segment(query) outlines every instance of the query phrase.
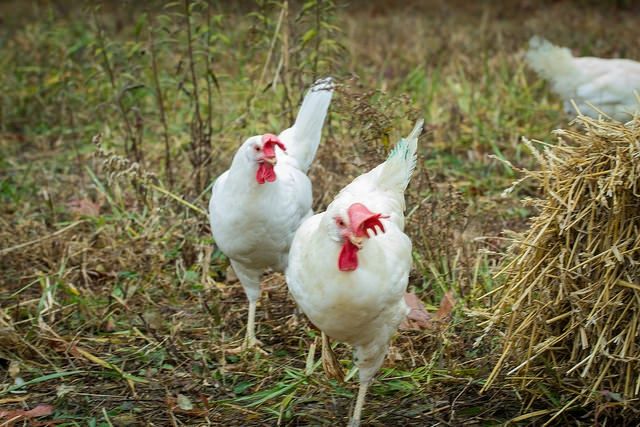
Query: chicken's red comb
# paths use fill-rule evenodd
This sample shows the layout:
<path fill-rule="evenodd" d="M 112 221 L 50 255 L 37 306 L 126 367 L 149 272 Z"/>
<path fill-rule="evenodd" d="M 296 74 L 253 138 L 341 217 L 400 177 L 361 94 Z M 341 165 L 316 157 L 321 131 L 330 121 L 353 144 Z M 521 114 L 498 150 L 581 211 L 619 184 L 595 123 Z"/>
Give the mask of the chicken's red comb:
<path fill-rule="evenodd" d="M 348 209 L 348 213 L 352 230 L 357 237 L 368 237 L 368 230 L 372 230 L 374 235 L 385 232 L 384 226 L 380 220 L 382 218 L 388 218 L 389 216 L 378 213 L 371 212 L 367 207 L 360 203 L 353 203 Z"/>
<path fill-rule="evenodd" d="M 286 147 L 282 142 L 276 135 L 272 134 L 264 134 L 262 137 L 263 148 L 263 152 L 266 157 L 271 157 L 275 156 L 275 146 L 277 146 L 284 151 L 286 151 Z"/>

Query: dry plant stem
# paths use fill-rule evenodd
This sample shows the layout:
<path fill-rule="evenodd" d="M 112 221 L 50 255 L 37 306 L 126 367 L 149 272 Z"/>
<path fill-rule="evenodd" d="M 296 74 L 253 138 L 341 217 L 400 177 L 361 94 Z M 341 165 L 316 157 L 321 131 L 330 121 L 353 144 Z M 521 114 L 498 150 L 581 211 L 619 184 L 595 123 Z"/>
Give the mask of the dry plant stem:
<path fill-rule="evenodd" d="M 207 95 L 207 138 L 211 138 L 213 131 L 213 99 L 210 75 L 214 72 L 211 69 L 212 66 L 211 61 L 211 47 L 210 43 L 211 39 L 211 30 L 213 26 L 211 20 L 211 14 L 212 2 L 209 2 L 207 6 L 207 27 L 208 29 L 207 34 L 206 57 L 206 66 L 207 70 L 206 73 Z"/>
<path fill-rule="evenodd" d="M 267 68 L 271 61 L 279 32 L 286 12 L 284 5 L 280 13 L 276 27 L 274 33 L 264 65 L 262 71 L 258 80 L 258 85 L 255 87 L 254 96 L 261 90 L 266 74 Z"/>
<path fill-rule="evenodd" d="M 125 142 L 124 146 L 127 156 L 132 151 L 136 161 L 141 163 L 142 155 L 137 143 L 137 139 L 134 134 L 133 127 L 122 102 L 122 93 L 119 93 L 118 90 L 115 77 L 115 73 L 107 52 L 106 44 L 104 38 L 104 31 L 96 15 L 94 13 L 94 19 L 97 30 L 97 37 L 103 58 L 104 66 L 109 78 L 112 89 L 115 95 L 115 101 L 121 116 L 125 125 L 125 130 L 131 146 Z"/>
<path fill-rule="evenodd" d="M 526 176 L 539 183 L 544 194 L 541 199 L 528 202 L 538 208 L 539 215 L 531 220 L 531 228 L 514 242 L 505 265 L 498 274 L 504 281 L 498 294 L 500 298 L 494 309 L 493 321 L 507 332 L 502 353 L 482 390 L 489 388 L 503 371 L 507 377 L 517 376 L 519 386 L 535 395 L 540 378 L 551 384 L 562 378 L 559 387 L 566 389 L 569 402 L 593 403 L 602 398 L 601 389 L 620 397 L 622 407 L 630 407 L 640 394 L 638 327 L 640 323 L 640 301 L 637 296 L 640 274 L 640 148 L 640 120 L 623 123 L 578 117 L 579 130 L 556 130 L 560 140 L 557 147 L 548 146 L 540 153 L 529 140 L 525 142 L 541 165 L 540 171 L 524 171 Z"/>
<path fill-rule="evenodd" d="M 152 71 L 154 83 L 156 98 L 163 130 L 163 135 L 165 152 L 164 155 L 165 171 L 170 189 L 174 183 L 171 162 L 170 147 L 168 126 L 165 111 L 163 95 L 159 80 L 157 60 L 157 52 L 154 40 L 154 35 L 153 28 L 150 24 L 149 29 L 149 42 L 151 57 Z"/>
<path fill-rule="evenodd" d="M 72 223 L 67 226 L 48 235 L 31 241 L 25 242 L 8 248 L 0 249 L 0 255 L 4 256 L 8 254 L 13 251 L 37 244 L 49 239 L 53 238 L 62 234 L 78 225 L 86 222 L 85 220 L 81 220 Z"/>
<path fill-rule="evenodd" d="M 161 187 L 154 184 L 149 183 L 148 186 L 153 189 L 163 194 L 172 198 L 181 204 L 187 207 L 205 217 L 208 218 L 208 213 L 204 210 L 193 204 L 188 202 L 182 198 Z"/>
<path fill-rule="evenodd" d="M 191 95 L 192 101 L 194 105 L 194 114 L 191 124 L 191 140 L 190 147 L 191 162 L 194 169 L 196 191 L 199 192 L 206 186 L 210 176 L 210 170 L 206 167 L 209 163 L 211 155 L 211 131 L 210 127 L 211 121 L 209 117 L 209 129 L 203 120 L 200 108 L 198 77 L 196 71 L 196 59 L 194 55 L 191 16 L 191 4 L 190 0 L 185 0 L 185 24 L 187 28 L 187 43 L 189 62 L 189 67 L 193 88 Z M 208 91 L 209 108 L 211 111 L 211 89 L 209 84 Z M 209 83 L 208 72 L 205 77 Z M 209 63 L 207 62 L 207 71 L 209 67 Z"/>
<path fill-rule="evenodd" d="M 311 169 L 314 211 L 322 211 L 342 187 L 384 158 L 393 142 L 419 113 L 431 124 L 419 147 L 422 160 L 406 195 L 406 232 L 414 242 L 414 268 L 408 283 L 421 299 L 434 305 L 446 289 L 459 287 L 466 304 L 433 333 L 399 332 L 386 372 L 367 395 L 361 425 L 478 425 L 483 424 L 632 425 L 640 402 L 607 388 L 618 377 L 623 390 L 637 387 L 639 361 L 620 362 L 615 359 L 637 357 L 638 309 L 628 296 L 640 293 L 638 278 L 616 274 L 617 253 L 625 260 L 636 255 L 617 243 L 636 235 L 635 230 L 589 230 L 588 223 L 605 224 L 597 211 L 580 219 L 583 185 L 594 190 L 590 201 L 603 213 L 593 181 L 623 181 L 631 177 L 629 162 L 611 176 L 604 169 L 585 173 L 570 197 L 548 198 L 548 206 L 571 213 L 521 245 L 540 261 L 546 252 L 568 249 L 548 243 L 558 226 L 584 230 L 564 256 L 549 255 L 519 287 L 504 279 L 513 270 L 523 279 L 532 264 L 498 263 L 514 234 L 496 237 L 504 228 L 524 231 L 541 211 L 536 205 L 520 205 L 518 198 L 540 196 L 535 177 L 528 176 L 507 198 L 497 193 L 520 176 L 486 158 L 493 152 L 531 171 L 536 159 L 518 139 L 519 135 L 542 136 L 566 120 L 560 102 L 517 55 L 529 39 L 521 27 L 546 29 L 554 16 L 553 37 L 598 56 L 619 55 L 640 59 L 635 13 L 627 7 L 573 7 L 567 2 L 533 2 L 485 8 L 487 2 L 459 2 L 453 11 L 414 1 L 409 8 L 390 2 L 365 2 L 346 8 L 331 0 L 288 1 L 262 83 L 257 86 L 285 0 L 259 0 L 243 3 L 190 0 L 191 31 L 203 129 L 208 130 L 207 62 L 214 104 L 211 175 L 221 174 L 248 131 L 272 131 L 290 125 L 312 77 L 319 40 L 317 76 L 334 75 L 343 91 L 335 93 L 317 158 Z M 304 363 L 311 337 L 303 323 L 282 324 L 295 308 L 282 282 L 269 291 L 258 334 L 276 350 L 268 357 L 255 357 L 255 347 L 238 358 L 228 356 L 228 348 L 242 345 L 247 332 L 248 302 L 240 286 L 223 286 L 228 261 L 218 253 L 207 229 L 206 206 L 210 192 L 196 189 L 192 134 L 194 108 L 183 3 L 128 2 L 125 8 L 105 3 L 95 10 L 102 32 L 102 45 L 91 12 L 73 2 L 23 2 L 11 0 L 0 3 L 13 14 L 3 27 L 0 123 L 0 358 L 18 362 L 22 379 L 43 381 L 19 388 L 23 395 L 0 390 L 0 413 L 51 404 L 60 418 L 71 417 L 79 424 L 92 424 L 105 408 L 113 425 L 145 424 L 151 418 L 155 425 L 346 425 L 353 414 L 359 385 L 356 372 L 347 398 L 321 377 L 320 348 Z M 144 167 L 134 164 L 135 157 L 116 94 L 138 80 L 148 87 L 120 97 L 135 137 L 137 113 L 144 119 Z M 515 302 L 539 274 L 543 276 L 523 299 L 516 315 L 508 317 L 472 349 L 496 306 Z M 552 279 L 589 277 L 594 262 L 612 261 L 610 274 L 592 278 L 609 287 L 543 286 Z M 154 53 L 169 134 L 172 187 L 165 174 L 166 140 L 152 72 Z M 105 132 L 104 146 L 129 159 L 89 158 L 91 149 L 84 136 Z M 546 165 L 545 146 L 569 167 L 576 147 L 558 147 L 552 137 L 535 143 Z M 575 35 L 595 32 L 613 11 L 621 24 L 606 28 L 607 40 L 591 45 Z M 78 346 L 121 370 L 142 398 L 134 400 L 121 374 L 72 350 Z M 352 366 L 350 348 L 332 343 L 343 369 Z M 497 360 L 500 365 L 492 387 L 481 396 L 477 393 Z M 582 407 L 581 380 L 599 403 Z M 87 215 L 76 211 L 75 200 L 100 207 Z M 86 178 L 82 186 L 73 159 L 74 144 Z M 188 412 L 175 405 L 179 393 L 194 403 Z M 544 263 L 565 261 L 555 275 Z M 581 306 L 592 323 L 576 322 Z M 211 67 L 224 79 L 221 94 Z M 278 69 L 277 86 L 263 93 Z M 85 222 L 63 232 L 57 231 L 85 217 Z M 150 204 L 135 200 L 140 188 Z M 599 237 L 608 236 L 608 248 L 599 246 Z M 56 422 L 52 417 L 23 423 Z M 321 31 L 316 34 L 319 2 Z M 5 384 L 15 379 L 0 372 Z M 506 270 L 496 281 L 492 271 Z M 504 291 L 517 291 L 501 302 Z M 469 279 L 466 266 L 476 266 Z"/>
<path fill-rule="evenodd" d="M 195 62 L 193 52 L 193 43 L 192 38 L 190 0 L 185 0 L 185 14 L 188 42 L 188 48 L 189 64 L 191 75 L 193 87 L 194 96 L 195 100 L 195 115 L 197 120 L 200 121 L 201 119 L 199 102 L 197 100 L 198 92 L 199 94 L 197 75 L 195 69 Z"/>
<path fill-rule="evenodd" d="M 294 113 L 294 107 L 293 107 L 290 94 L 291 90 L 290 67 L 290 56 L 291 54 L 289 44 L 290 29 L 289 24 L 289 12 L 288 1 L 283 1 L 283 7 L 284 15 L 283 19 L 282 40 L 282 79 L 284 92 L 284 96 L 282 101 L 284 108 L 283 109 L 288 112 L 289 121 L 293 122 L 295 118 Z"/>
<path fill-rule="evenodd" d="M 321 39 L 320 37 L 320 33 L 322 29 L 320 20 L 320 16 L 321 10 L 320 8 L 322 3 L 318 0 L 315 7 L 315 24 L 316 28 L 315 45 L 314 47 L 315 51 L 315 55 L 313 67 L 313 78 L 314 82 L 318 77 L 317 74 L 319 58 L 320 54 L 320 43 Z"/>

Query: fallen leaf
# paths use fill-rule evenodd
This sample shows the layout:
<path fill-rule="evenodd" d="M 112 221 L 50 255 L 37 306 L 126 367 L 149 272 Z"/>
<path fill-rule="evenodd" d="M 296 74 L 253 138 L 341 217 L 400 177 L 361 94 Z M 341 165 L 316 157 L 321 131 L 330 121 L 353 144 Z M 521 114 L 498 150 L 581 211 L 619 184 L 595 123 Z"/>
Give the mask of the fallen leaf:
<path fill-rule="evenodd" d="M 624 401 L 624 400 L 621 394 L 619 393 L 612 392 L 608 390 L 603 390 L 599 392 L 602 393 L 600 394 L 611 401 L 622 402 Z"/>
<path fill-rule="evenodd" d="M 388 360 L 393 361 L 391 362 L 401 361 L 404 359 L 399 348 L 391 345 L 388 350 L 387 356 Z"/>
<path fill-rule="evenodd" d="M 233 283 L 238 281 L 239 280 L 235 272 L 231 266 L 227 266 L 229 267 L 226 270 L 226 282 L 229 283 Z"/>
<path fill-rule="evenodd" d="M 115 331 L 116 327 L 116 324 L 114 318 L 110 316 L 103 322 L 102 329 L 106 332 L 111 332 Z"/>
<path fill-rule="evenodd" d="M 454 296 L 453 291 L 449 290 L 443 297 L 440 303 L 440 307 L 439 308 L 433 317 L 435 321 L 436 320 L 441 321 L 449 318 L 454 307 L 456 302 L 456 300 Z"/>
<path fill-rule="evenodd" d="M 25 412 L 25 416 L 31 418 L 46 416 L 53 414 L 54 408 L 52 405 L 45 404 L 41 404 L 39 405 L 38 405 L 34 408 L 30 410 Z"/>
<path fill-rule="evenodd" d="M 112 417 L 112 423 L 116 426 L 127 426 L 142 425 L 134 414 L 128 413 L 122 413 Z"/>
<path fill-rule="evenodd" d="M 18 375 L 20 372 L 20 366 L 19 362 L 15 361 L 11 361 L 10 365 L 9 366 L 8 372 L 11 378 L 15 379 Z"/>
<path fill-rule="evenodd" d="M 178 394 L 177 397 L 177 404 L 179 408 L 185 411 L 189 411 L 193 409 L 193 405 L 191 401 L 187 396 L 182 394 Z"/>
<path fill-rule="evenodd" d="M 8 418 L 11 423 L 26 419 L 30 419 L 39 417 L 48 416 L 52 414 L 55 408 L 51 405 L 45 404 L 40 404 L 30 410 L 12 410 L 8 411 L 0 410 L 0 419 L 4 418 Z"/>
<path fill-rule="evenodd" d="M 330 379 L 334 379 L 340 383 L 344 383 L 344 372 L 340 363 L 331 346 L 331 343 L 329 338 L 326 334 L 322 333 L 322 348 L 321 357 L 323 369 L 326 375 Z"/>
<path fill-rule="evenodd" d="M 71 392 L 75 391 L 77 389 L 73 386 L 71 386 L 64 384 L 62 384 L 56 387 L 56 396 L 59 398 L 63 397 Z"/>
<path fill-rule="evenodd" d="M 177 399 L 171 396 L 166 396 L 166 402 L 169 407 L 171 411 L 192 416 L 197 416 L 197 417 L 206 415 L 209 412 L 205 409 L 194 408 L 192 403 L 190 399 L 186 396 L 178 393 Z M 191 409 L 184 409 L 189 408 Z"/>
<path fill-rule="evenodd" d="M 67 206 L 70 212 L 78 215 L 91 216 L 99 216 L 100 212 L 101 205 L 91 200 L 86 198 L 80 199 L 74 199 L 68 202 Z"/>
<path fill-rule="evenodd" d="M 410 311 L 406 319 L 400 324 L 400 329 L 404 330 L 417 329 L 424 329 L 432 326 L 431 315 L 426 310 L 421 300 L 413 293 L 406 292 L 404 296 L 405 303 L 410 307 Z"/>
<path fill-rule="evenodd" d="M 443 297 L 440 303 L 439 309 L 432 315 L 427 312 L 421 300 L 413 293 L 405 293 L 404 297 L 405 301 L 410 308 L 410 312 L 400 326 L 400 330 L 423 329 L 433 328 L 436 323 L 444 322 L 449 319 L 456 302 L 453 291 L 448 291 Z"/>

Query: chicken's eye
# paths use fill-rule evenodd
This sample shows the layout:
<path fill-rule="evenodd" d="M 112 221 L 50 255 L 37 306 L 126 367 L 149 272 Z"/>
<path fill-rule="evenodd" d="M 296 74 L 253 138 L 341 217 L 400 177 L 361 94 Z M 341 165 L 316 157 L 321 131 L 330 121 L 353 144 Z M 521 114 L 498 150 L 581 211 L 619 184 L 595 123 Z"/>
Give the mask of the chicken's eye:
<path fill-rule="evenodd" d="M 342 227 L 346 226 L 345 225 L 344 221 L 340 218 L 339 218 L 335 220 L 337 221 L 336 222 L 338 226 Z"/>
<path fill-rule="evenodd" d="M 258 146 L 254 146 L 254 150 L 257 152 L 260 152 L 261 150 L 262 149 Z"/>

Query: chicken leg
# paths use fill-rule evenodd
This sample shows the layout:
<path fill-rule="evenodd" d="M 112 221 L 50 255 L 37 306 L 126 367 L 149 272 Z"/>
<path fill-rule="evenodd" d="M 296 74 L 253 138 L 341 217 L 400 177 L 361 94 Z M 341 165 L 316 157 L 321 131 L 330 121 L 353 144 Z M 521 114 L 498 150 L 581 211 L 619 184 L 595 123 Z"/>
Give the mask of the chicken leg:
<path fill-rule="evenodd" d="M 378 336 L 379 340 L 355 347 L 355 363 L 359 370 L 359 378 L 360 384 L 352 418 L 350 419 L 349 427 L 358 427 L 360 424 L 361 416 L 368 388 L 377 372 L 383 364 L 388 348 L 390 337 L 383 334 Z M 387 333 L 395 331 L 397 327 L 387 329 Z M 392 323 L 398 324 L 400 317 Z"/>
<path fill-rule="evenodd" d="M 255 332 L 255 318 L 257 302 L 255 301 L 249 301 L 249 310 L 247 326 L 246 334 L 244 342 L 246 347 L 250 348 L 256 345 L 257 342 Z"/>
<path fill-rule="evenodd" d="M 356 403 L 353 414 L 348 427 L 359 427 L 360 423 L 362 410 L 364 406 L 366 394 L 371 380 L 365 382 L 361 382 L 359 388 Z"/>
<path fill-rule="evenodd" d="M 237 262 L 231 260 L 231 264 L 242 286 L 249 301 L 249 307 L 246 332 L 245 337 L 241 346 L 229 351 L 232 352 L 241 352 L 254 347 L 260 344 L 256 338 L 255 327 L 255 319 L 257 303 L 260 296 L 260 282 L 261 272 L 248 268 Z"/>

